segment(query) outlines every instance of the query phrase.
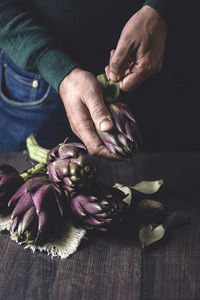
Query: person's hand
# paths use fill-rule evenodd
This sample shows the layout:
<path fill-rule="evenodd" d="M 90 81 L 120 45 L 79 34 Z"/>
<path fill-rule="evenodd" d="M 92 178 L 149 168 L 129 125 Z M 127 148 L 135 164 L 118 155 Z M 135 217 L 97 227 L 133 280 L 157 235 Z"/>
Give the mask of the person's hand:
<path fill-rule="evenodd" d="M 113 159 L 117 159 L 118 157 L 111 153 L 104 145 L 98 136 L 95 130 L 94 124 L 99 130 L 104 131 L 109 131 L 113 126 L 112 119 L 104 103 L 103 99 L 102 90 L 100 85 L 94 75 L 79 68 L 74 68 L 62 81 L 59 87 L 59 93 L 63 101 L 65 108 L 70 124 L 72 130 L 83 142 L 87 148 L 90 154 L 95 155 L 102 156 L 106 158 Z"/>
<path fill-rule="evenodd" d="M 132 91 L 146 79 L 157 72 L 161 71 L 167 33 L 167 26 L 163 18 L 154 9 L 149 6 L 144 6 L 135 14 L 128 21 L 123 29 L 119 40 L 116 49 L 111 51 L 109 66 L 106 66 L 105 70 L 107 77 L 115 81 L 120 81 L 120 89 L 126 92 Z"/>

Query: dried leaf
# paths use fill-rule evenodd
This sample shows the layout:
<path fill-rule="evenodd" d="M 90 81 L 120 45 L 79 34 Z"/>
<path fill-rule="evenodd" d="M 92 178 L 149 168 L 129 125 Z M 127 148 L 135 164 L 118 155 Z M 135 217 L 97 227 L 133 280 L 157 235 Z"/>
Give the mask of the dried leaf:
<path fill-rule="evenodd" d="M 116 183 L 112 186 L 117 189 L 118 189 L 124 193 L 126 196 L 127 194 L 126 198 L 123 199 L 124 203 L 125 202 L 130 206 L 132 198 L 132 193 L 130 188 L 126 186 L 123 186 L 123 185 L 119 183 Z"/>
<path fill-rule="evenodd" d="M 160 202 L 153 200 L 145 199 L 147 200 L 143 200 L 140 202 L 139 203 L 137 207 L 137 210 L 140 211 L 147 210 L 145 209 L 152 208 L 157 209 L 163 211 L 164 209 L 164 208 L 161 202 Z"/>
<path fill-rule="evenodd" d="M 152 244 L 163 238 L 164 234 L 165 234 L 165 230 L 162 224 L 154 226 L 153 224 L 149 224 L 149 225 L 142 227 L 139 232 L 139 237 L 143 248 L 147 247 Z"/>
<path fill-rule="evenodd" d="M 189 215 L 185 213 L 181 212 L 172 212 L 170 213 L 169 213 L 165 220 L 164 225 L 165 229 L 171 229 L 176 228 L 183 225 L 188 223 L 189 221 Z"/>
<path fill-rule="evenodd" d="M 159 179 L 161 180 L 151 181 L 142 181 L 133 186 L 128 186 L 131 188 L 144 194 L 153 194 L 157 192 L 160 188 L 163 183 L 164 185 L 164 183 L 163 179 Z"/>

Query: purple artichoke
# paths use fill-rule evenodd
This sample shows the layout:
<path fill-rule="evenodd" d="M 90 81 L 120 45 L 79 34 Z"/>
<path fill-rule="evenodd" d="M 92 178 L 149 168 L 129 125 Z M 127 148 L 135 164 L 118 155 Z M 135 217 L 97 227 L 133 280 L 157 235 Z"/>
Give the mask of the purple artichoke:
<path fill-rule="evenodd" d="M 8 204 L 9 200 L 12 196 L 19 188 L 24 182 L 24 181 L 16 169 L 9 165 L 5 164 L 0 166 L 0 213 L 3 213 L 7 211 L 8 209 Z"/>
<path fill-rule="evenodd" d="M 47 162 L 50 180 L 59 187 L 64 188 L 66 191 L 71 192 L 75 190 L 80 190 L 89 187 L 95 177 L 96 172 L 96 168 L 92 160 L 88 154 L 84 145 L 79 143 L 67 143 L 65 142 L 50 150 L 48 154 Z"/>
<path fill-rule="evenodd" d="M 128 204 L 122 200 L 127 196 L 122 192 L 115 188 L 102 185 L 94 185 L 92 190 L 72 196 L 70 202 L 71 209 L 73 217 L 79 225 L 89 229 L 94 229 L 100 231 L 104 231 L 108 230 L 111 225 L 115 222 L 120 219 L 128 206 Z"/>
<path fill-rule="evenodd" d="M 11 216 L 12 222 L 12 231 L 17 231 L 18 239 L 19 241 L 23 241 L 27 243 L 32 243 L 39 244 L 43 243 L 57 230 L 62 219 L 63 213 L 63 201 L 62 197 L 64 196 L 59 190 L 55 189 L 53 185 L 45 175 L 38 173 L 29 178 L 12 197 L 9 202 L 9 206 L 10 205 L 14 204 L 15 206 Z"/>
<path fill-rule="evenodd" d="M 133 153 L 138 151 L 141 140 L 138 128 L 137 127 L 136 122 L 131 112 L 126 104 L 117 102 L 108 106 L 108 107 L 113 119 L 114 124 L 112 130 L 108 132 L 104 132 L 97 130 L 98 134 L 106 146 L 112 153 L 116 154 L 121 157 L 125 158 L 129 158 Z"/>

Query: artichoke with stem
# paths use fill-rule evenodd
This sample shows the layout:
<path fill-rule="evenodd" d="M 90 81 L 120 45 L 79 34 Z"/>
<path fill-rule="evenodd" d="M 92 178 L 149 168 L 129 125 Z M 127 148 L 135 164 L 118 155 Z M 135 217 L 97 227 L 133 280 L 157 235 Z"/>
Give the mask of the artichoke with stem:
<path fill-rule="evenodd" d="M 11 216 L 12 222 L 12 226 L 11 230 L 16 232 L 18 237 L 18 241 L 22 242 L 39 244 L 43 244 L 56 231 L 61 223 L 64 212 L 64 202 L 66 202 L 65 195 L 61 191 L 57 190 L 49 180 L 47 175 L 40 173 L 36 173 L 28 178 L 24 184 L 20 188 L 12 197 L 7 205 L 15 205 Z"/>
<path fill-rule="evenodd" d="M 96 167 L 92 159 L 89 155 L 84 145 L 80 143 L 71 142 L 71 143 L 66 140 L 62 143 L 50 150 L 45 149 L 39 146 L 34 135 L 32 133 L 27 139 L 27 148 L 29 152 L 30 157 L 35 160 L 42 162 L 47 163 L 47 167 L 50 179 L 58 188 L 62 188 L 69 192 L 82 189 L 87 188 L 91 185 L 94 180 L 96 176 Z"/>
<path fill-rule="evenodd" d="M 112 129 L 108 132 L 104 132 L 97 130 L 99 136 L 102 140 L 106 146 L 112 153 L 116 154 L 121 157 L 125 158 L 129 158 L 133 153 L 139 152 L 139 145 L 141 141 L 139 131 L 137 127 L 136 122 L 134 118 L 127 105 L 123 103 L 116 102 L 112 104 L 107 105 L 112 117 L 114 125 Z"/>
<path fill-rule="evenodd" d="M 7 164 L 1 165 L 0 168 L 0 214 L 6 214 L 11 211 L 8 207 L 8 204 L 9 200 L 12 196 L 20 187 L 29 176 L 40 171 L 46 171 L 46 166 L 41 163 L 37 164 L 37 165 L 21 174 L 13 167 Z"/>
<path fill-rule="evenodd" d="M 113 153 L 123 158 L 129 158 L 134 153 L 138 152 L 141 142 L 141 138 L 135 119 L 132 114 L 127 104 L 117 102 L 120 92 L 119 83 L 108 80 L 107 79 L 105 74 L 100 74 L 97 78 L 103 90 L 103 96 L 108 109 L 110 111 L 113 121 L 113 128 L 108 132 L 103 132 L 97 129 L 96 129 L 99 136 L 104 143 L 107 148 Z"/>

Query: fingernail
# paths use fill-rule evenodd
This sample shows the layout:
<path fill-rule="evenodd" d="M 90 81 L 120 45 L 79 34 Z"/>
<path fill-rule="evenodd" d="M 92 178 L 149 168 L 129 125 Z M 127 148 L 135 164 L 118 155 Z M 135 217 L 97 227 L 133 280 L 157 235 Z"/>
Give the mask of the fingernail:
<path fill-rule="evenodd" d="M 120 76 L 118 75 L 116 75 L 110 72 L 109 76 L 112 81 L 119 81 L 120 80 Z"/>
<path fill-rule="evenodd" d="M 104 120 L 100 125 L 100 130 L 103 131 L 109 131 L 110 130 L 112 125 L 110 121 L 108 120 Z"/>

